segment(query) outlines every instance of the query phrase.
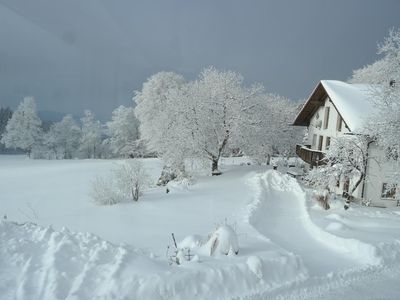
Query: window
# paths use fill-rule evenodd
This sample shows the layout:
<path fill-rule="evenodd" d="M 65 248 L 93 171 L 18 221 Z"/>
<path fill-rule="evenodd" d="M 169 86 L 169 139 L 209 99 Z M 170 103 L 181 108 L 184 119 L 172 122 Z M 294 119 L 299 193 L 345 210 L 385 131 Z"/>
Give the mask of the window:
<path fill-rule="evenodd" d="M 386 149 L 386 159 L 389 160 L 393 160 L 397 161 L 399 158 L 399 154 L 396 148 L 395 148 L 390 147 Z"/>
<path fill-rule="evenodd" d="M 323 140 L 323 136 L 319 136 L 318 146 L 318 150 L 322 151 L 320 150 L 322 150 Z"/>
<path fill-rule="evenodd" d="M 330 108 L 329 107 L 325 107 L 325 111 L 324 122 L 324 129 L 327 129 L 328 128 L 329 120 L 329 112 Z"/>
<path fill-rule="evenodd" d="M 331 139 L 330 137 L 326 137 L 325 149 L 328 150 L 330 145 Z"/>
<path fill-rule="evenodd" d="M 317 139 L 317 135 L 315 134 L 313 134 L 312 141 L 312 148 L 314 148 L 315 150 Z"/>
<path fill-rule="evenodd" d="M 382 185 L 382 189 L 381 198 L 389 198 L 394 199 L 396 195 L 396 193 L 397 185 L 395 184 L 383 183 Z"/>
<path fill-rule="evenodd" d="M 338 132 L 339 130 L 339 133 L 342 129 L 342 119 L 340 115 L 338 113 L 337 120 L 337 124 L 336 128 Z"/>

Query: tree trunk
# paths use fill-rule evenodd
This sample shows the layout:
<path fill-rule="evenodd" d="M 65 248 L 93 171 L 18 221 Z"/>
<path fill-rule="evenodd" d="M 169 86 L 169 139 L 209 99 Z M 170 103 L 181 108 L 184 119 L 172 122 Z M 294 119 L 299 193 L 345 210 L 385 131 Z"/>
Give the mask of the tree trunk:
<path fill-rule="evenodd" d="M 271 161 L 271 156 L 269 153 L 267 156 L 266 164 L 269 165 L 270 165 Z"/>
<path fill-rule="evenodd" d="M 354 197 L 352 195 L 355 190 L 356 190 L 359 185 L 363 180 L 365 176 L 365 174 L 361 174 L 361 175 L 354 186 L 352 188 L 350 192 L 349 191 L 346 197 L 344 208 L 346 211 L 350 206 L 351 199 Z"/>
<path fill-rule="evenodd" d="M 221 173 L 218 169 L 218 165 L 219 159 L 215 157 L 212 160 L 212 176 L 222 175 L 221 174 Z"/>
<path fill-rule="evenodd" d="M 132 200 L 134 201 L 138 201 L 139 197 L 140 190 L 138 189 L 140 188 L 138 183 L 135 183 L 133 187 L 131 188 Z"/>

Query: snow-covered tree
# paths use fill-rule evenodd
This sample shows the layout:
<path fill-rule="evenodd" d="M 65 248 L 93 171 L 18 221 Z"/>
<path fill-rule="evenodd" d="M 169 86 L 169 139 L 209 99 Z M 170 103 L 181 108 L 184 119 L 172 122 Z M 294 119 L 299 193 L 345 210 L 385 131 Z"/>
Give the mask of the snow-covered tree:
<path fill-rule="evenodd" d="M 108 140 L 110 149 L 114 155 L 119 156 L 128 156 L 134 154 L 135 150 L 138 146 L 134 143 L 138 140 L 139 131 L 138 126 L 139 126 L 138 121 L 135 116 L 134 109 L 135 108 L 129 107 L 120 106 L 114 110 L 112 114 L 112 120 L 107 123 L 107 127 L 109 136 Z"/>
<path fill-rule="evenodd" d="M 81 153 L 82 153 L 83 157 L 88 158 L 95 158 L 99 157 L 100 153 L 100 149 L 102 133 L 101 125 L 100 121 L 96 120 L 94 114 L 89 110 L 84 110 L 84 117 L 81 118 L 82 128 L 79 148 Z"/>
<path fill-rule="evenodd" d="M 33 147 L 39 140 L 42 134 L 41 121 L 37 115 L 36 110 L 36 105 L 35 101 L 33 97 L 25 97 L 11 117 L 8 122 L 4 133 L 1 140 L 1 143 L 4 143 L 7 148 L 19 148 L 27 151 L 29 155 Z"/>
<path fill-rule="evenodd" d="M 298 103 L 278 95 L 270 94 L 264 94 L 262 97 L 263 99 L 257 107 L 256 113 L 259 124 L 250 129 L 246 134 L 245 144 L 241 146 L 246 154 L 254 158 L 260 163 L 265 162 L 269 164 L 271 155 L 277 155 L 285 157 L 294 155 L 295 149 L 295 145 L 301 142 L 303 132 L 300 128 L 292 126 L 291 123 L 298 111 Z"/>
<path fill-rule="evenodd" d="M 373 117 L 366 125 L 366 133 L 377 138 L 377 143 L 397 156 L 400 152 L 400 60 L 400 29 L 389 31 L 389 36 L 385 38 L 384 42 L 378 46 L 378 54 L 383 55 L 383 58 L 370 65 L 358 70 L 354 71 L 351 82 L 364 83 L 372 84 L 371 92 L 375 107 L 377 108 L 377 113 Z"/>
<path fill-rule="evenodd" d="M 345 208 L 347 209 L 349 206 L 351 196 L 365 179 L 368 156 L 368 146 L 373 140 L 364 135 L 344 135 L 344 136 L 333 139 L 324 159 L 325 165 L 319 167 L 314 169 L 307 175 L 306 180 L 312 185 L 322 190 L 325 189 L 329 191 L 339 180 L 344 179 L 349 180 L 351 184 L 346 201 Z"/>
<path fill-rule="evenodd" d="M 263 109 L 263 96 L 264 88 L 260 85 L 255 85 L 248 88 L 243 86 L 243 78 L 240 74 L 230 71 L 220 71 L 212 68 L 207 68 L 200 74 L 200 78 L 190 86 L 186 106 L 186 110 L 179 115 L 187 115 L 186 133 L 192 138 L 187 138 L 191 143 L 192 151 L 202 157 L 211 161 L 211 170 L 214 175 L 219 173 L 218 167 L 219 160 L 229 144 L 232 148 L 249 142 L 247 133 L 252 130 L 259 127 L 261 123 L 261 116 L 257 112 Z"/>
<path fill-rule="evenodd" d="M 353 76 L 350 81 L 354 83 L 367 83 L 371 84 L 371 93 L 376 109 L 376 113 L 365 123 L 365 133 L 375 138 L 379 146 L 387 152 L 386 158 L 391 160 L 393 164 L 397 164 L 397 169 L 400 170 L 400 160 L 398 158 L 400 154 L 400 29 L 391 29 L 387 38 L 385 38 L 383 43 L 378 45 L 378 53 L 384 57 L 373 63 L 353 72 Z M 392 181 L 400 185 L 400 171 L 393 175 Z"/>
<path fill-rule="evenodd" d="M 230 151 L 244 150 L 246 154 L 258 154 L 260 149 L 272 154 L 272 150 L 284 152 L 283 148 L 294 142 L 293 131 L 289 124 L 294 115 L 291 102 L 281 97 L 265 94 L 264 88 L 260 85 L 244 87 L 242 75 L 231 71 L 220 71 L 212 67 L 203 70 L 198 79 L 192 82 L 185 82 L 182 77 L 173 73 L 162 72 L 153 76 L 144 84 L 141 92 L 137 92 L 135 99 L 137 103 L 135 111 L 140 123 L 140 131 L 143 139 L 148 140 L 151 149 L 156 151 L 171 165 L 182 166 L 185 158 L 196 158 L 210 161 L 212 174 L 219 174 L 218 165 L 221 156 Z"/>
<path fill-rule="evenodd" d="M 7 107 L 5 108 L 1 107 L 0 110 L 0 140 L 2 136 L 6 129 L 7 124 L 10 119 L 11 119 L 12 115 L 12 111 L 11 109 Z M 5 146 L 4 144 L 0 142 L 0 152 L 4 151 Z"/>
<path fill-rule="evenodd" d="M 177 126 L 177 99 L 169 96 L 173 92 L 178 93 L 185 86 L 185 81 L 182 76 L 172 72 L 160 72 L 150 77 L 144 84 L 141 91 L 137 91 L 134 100 L 136 103 L 135 112 L 136 116 L 140 123 L 140 138 L 145 141 L 150 151 L 154 151 L 176 170 L 182 169 L 183 163 L 183 159 L 182 154 L 175 138 L 179 137 L 179 132 L 181 127 Z"/>
<path fill-rule="evenodd" d="M 75 121 L 71 115 L 66 115 L 60 122 L 53 124 L 50 128 L 49 132 L 46 133 L 44 137 L 44 143 L 49 150 L 53 152 L 55 158 L 60 159 L 70 159 L 75 157 L 80 144 L 81 132 L 80 128 Z"/>
<path fill-rule="evenodd" d="M 182 164 L 184 158 L 197 158 L 210 160 L 212 172 L 218 174 L 218 161 L 231 142 L 231 147 L 242 142 L 246 137 L 244 128 L 252 128 L 259 125 L 259 120 L 254 119 L 257 107 L 262 101 L 260 96 L 263 91 L 262 86 L 254 86 L 246 89 L 243 85 L 243 79 L 239 74 L 229 71 L 219 71 L 214 68 L 206 68 L 201 74 L 197 81 L 186 83 L 182 77 L 178 75 L 164 72 L 157 74 L 144 84 L 142 91 L 137 93 L 135 98 L 137 102 L 136 113 L 139 119 L 142 138 L 148 139 L 151 149 L 155 150 L 172 165 Z"/>

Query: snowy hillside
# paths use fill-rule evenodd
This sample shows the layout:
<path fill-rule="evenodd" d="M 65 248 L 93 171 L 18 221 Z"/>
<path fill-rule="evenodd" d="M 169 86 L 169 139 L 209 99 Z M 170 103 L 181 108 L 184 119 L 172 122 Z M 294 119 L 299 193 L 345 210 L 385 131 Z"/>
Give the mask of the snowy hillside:
<path fill-rule="evenodd" d="M 294 179 L 265 167 L 240 166 L 240 159 L 224 160 L 222 167 L 223 175 L 218 177 L 200 177 L 192 186 L 172 185 L 168 195 L 162 187 L 153 187 L 136 203 L 124 203 L 108 207 L 97 206 L 89 200 L 90 182 L 97 175 L 106 173 L 116 162 L 103 160 L 59 161 L 28 160 L 15 156 L 0 156 L 0 214 L 7 217 L 0 224 L 0 299 L 263 299 L 398 299 L 400 295 L 398 280 L 400 273 L 400 211 L 355 206 L 346 212 L 334 202 L 330 211 L 321 210 L 308 199 L 308 194 Z M 207 237 L 219 224 L 226 224 L 233 226 L 238 236 L 239 253 L 207 255 Z M 193 259 L 180 265 L 172 264 L 166 254 L 167 246 L 173 247 L 171 233 L 175 234 L 179 247 L 190 247 Z M 155 180 L 162 165 L 158 160 L 146 159 L 145 164 Z"/>

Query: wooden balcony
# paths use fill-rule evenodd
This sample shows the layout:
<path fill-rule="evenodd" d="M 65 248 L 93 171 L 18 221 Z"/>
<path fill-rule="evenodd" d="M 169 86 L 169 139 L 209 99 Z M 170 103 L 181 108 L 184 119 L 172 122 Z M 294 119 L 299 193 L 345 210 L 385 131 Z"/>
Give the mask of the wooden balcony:
<path fill-rule="evenodd" d="M 325 161 L 323 160 L 324 156 L 323 152 L 318 150 L 310 149 L 312 147 L 309 145 L 296 145 L 296 153 L 302 160 L 311 165 L 314 166 L 324 165 Z"/>

